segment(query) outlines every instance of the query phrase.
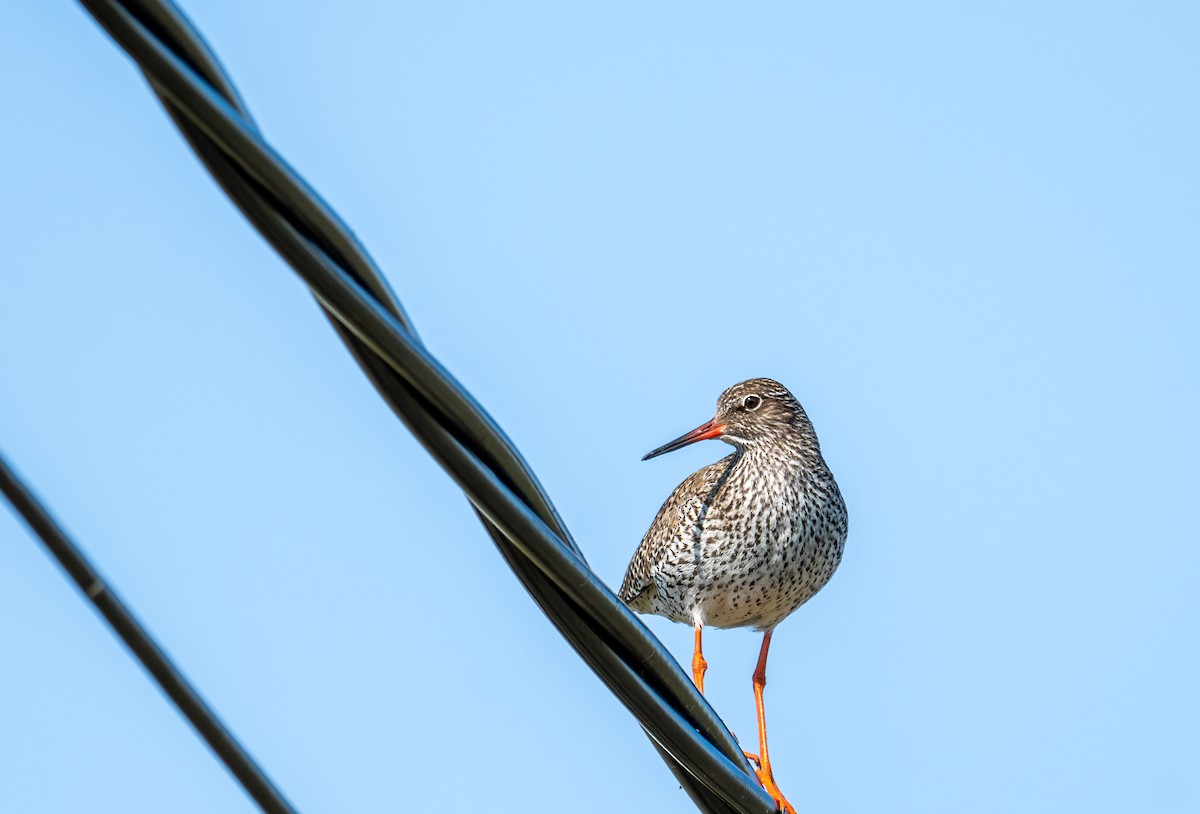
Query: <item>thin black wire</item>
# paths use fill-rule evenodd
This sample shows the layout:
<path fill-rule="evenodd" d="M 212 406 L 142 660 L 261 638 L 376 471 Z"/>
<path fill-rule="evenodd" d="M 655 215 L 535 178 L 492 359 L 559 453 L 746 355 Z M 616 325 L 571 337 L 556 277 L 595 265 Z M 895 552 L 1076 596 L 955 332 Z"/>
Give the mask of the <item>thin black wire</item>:
<path fill-rule="evenodd" d="M 271 814 L 295 814 L 295 810 L 244 748 L 229 731 L 97 571 L 0 454 L 0 489 L 45 547 L 189 722 L 262 810 Z"/>
<path fill-rule="evenodd" d="M 159 0 L 81 0 L 82 4 L 137 63 L 186 139 L 237 206 L 311 288 L 344 342 L 388 404 L 467 494 L 502 555 L 545 613 L 592 668 L 637 717 L 688 792 L 703 810 L 714 812 L 769 812 L 775 807 L 756 782 L 735 740 L 666 650 L 590 570 L 545 493 L 517 451 L 491 419 L 425 349 L 373 261 L 333 211 L 265 143 L 228 78 L 201 37 L 177 8 Z"/>

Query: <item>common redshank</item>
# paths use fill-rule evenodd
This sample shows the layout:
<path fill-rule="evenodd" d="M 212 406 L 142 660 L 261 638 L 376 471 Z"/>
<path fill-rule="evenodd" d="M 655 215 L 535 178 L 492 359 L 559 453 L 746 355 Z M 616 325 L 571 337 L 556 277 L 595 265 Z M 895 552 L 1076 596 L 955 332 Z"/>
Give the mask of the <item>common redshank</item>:
<path fill-rule="evenodd" d="M 841 559 L 847 532 L 847 511 L 836 482 L 824 460 L 812 424 L 800 404 L 786 388 L 772 379 L 756 378 L 732 386 L 719 397 L 714 419 L 647 454 L 643 461 L 705 439 L 719 439 L 735 447 L 734 453 L 693 473 L 676 488 L 663 505 L 630 562 L 618 597 L 636 612 L 657 614 L 694 627 L 693 681 L 702 693 L 707 666 L 701 644 L 703 627 L 750 627 L 764 634 L 752 681 L 757 711 L 759 754 L 745 753 L 756 766 L 759 781 L 785 814 L 795 812 L 774 781 L 768 751 L 763 697 L 768 651 L 774 629 L 780 622 L 816 594 L 830 579 Z"/>

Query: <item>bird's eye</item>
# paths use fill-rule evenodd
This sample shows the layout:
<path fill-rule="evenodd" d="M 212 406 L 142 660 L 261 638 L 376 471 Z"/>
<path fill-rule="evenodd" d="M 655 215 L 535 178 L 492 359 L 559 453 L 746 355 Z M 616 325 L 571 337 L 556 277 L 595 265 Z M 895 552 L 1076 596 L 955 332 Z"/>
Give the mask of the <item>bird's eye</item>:
<path fill-rule="evenodd" d="M 758 395 L 748 395 L 743 400 L 742 404 L 743 408 L 749 411 L 753 411 L 759 408 L 763 400 Z"/>

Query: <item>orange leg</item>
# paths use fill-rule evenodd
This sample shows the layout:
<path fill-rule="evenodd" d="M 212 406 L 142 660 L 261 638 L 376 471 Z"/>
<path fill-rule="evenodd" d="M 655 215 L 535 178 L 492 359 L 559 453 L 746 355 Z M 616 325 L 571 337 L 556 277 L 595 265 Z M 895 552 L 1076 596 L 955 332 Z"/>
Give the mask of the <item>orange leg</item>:
<path fill-rule="evenodd" d="M 692 662 L 693 678 L 695 684 L 702 695 L 704 691 L 704 677 L 707 667 L 707 663 L 702 654 L 702 648 L 701 644 L 702 636 L 702 625 L 696 622 L 695 627 L 695 632 L 694 653 Z"/>
<path fill-rule="evenodd" d="M 769 630 L 764 636 L 756 669 L 753 675 L 753 683 L 756 702 L 760 751 L 759 755 L 745 753 L 747 758 L 756 763 L 759 781 L 774 800 L 783 814 L 795 814 L 795 810 L 777 786 L 774 780 L 768 752 L 763 694 L 766 681 L 766 662 L 772 634 Z"/>

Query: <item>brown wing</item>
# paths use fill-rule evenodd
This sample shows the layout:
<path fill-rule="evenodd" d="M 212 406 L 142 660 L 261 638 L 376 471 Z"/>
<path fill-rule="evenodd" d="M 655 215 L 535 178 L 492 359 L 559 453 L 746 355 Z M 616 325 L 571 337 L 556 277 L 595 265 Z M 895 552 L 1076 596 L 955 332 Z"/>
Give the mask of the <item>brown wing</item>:
<path fill-rule="evenodd" d="M 619 599 L 637 610 L 649 611 L 634 604 L 652 583 L 655 572 L 667 560 L 673 549 L 690 544 L 704 501 L 708 499 L 735 456 L 731 455 L 693 473 L 675 489 L 663 504 L 631 560 L 618 593 Z"/>

